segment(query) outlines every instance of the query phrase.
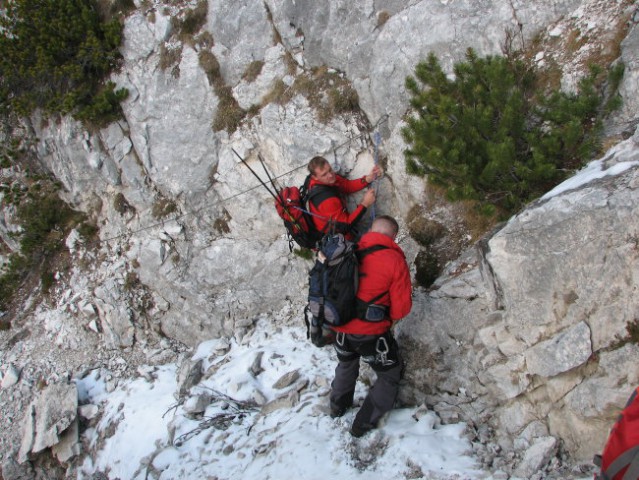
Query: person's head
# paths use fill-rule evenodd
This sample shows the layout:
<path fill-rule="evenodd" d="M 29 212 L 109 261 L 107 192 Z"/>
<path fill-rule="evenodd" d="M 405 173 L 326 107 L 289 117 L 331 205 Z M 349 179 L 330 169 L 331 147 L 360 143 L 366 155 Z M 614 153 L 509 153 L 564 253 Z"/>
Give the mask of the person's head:
<path fill-rule="evenodd" d="M 335 183 L 336 179 L 336 175 L 328 161 L 324 157 L 318 156 L 314 156 L 311 160 L 308 165 L 308 169 L 313 179 L 325 184 L 331 184 Z"/>
<path fill-rule="evenodd" d="M 394 240 L 399 230 L 399 226 L 397 222 L 393 217 L 387 215 L 383 215 L 376 218 L 372 223 L 370 231 L 380 233 L 385 235 L 389 237 Z"/>

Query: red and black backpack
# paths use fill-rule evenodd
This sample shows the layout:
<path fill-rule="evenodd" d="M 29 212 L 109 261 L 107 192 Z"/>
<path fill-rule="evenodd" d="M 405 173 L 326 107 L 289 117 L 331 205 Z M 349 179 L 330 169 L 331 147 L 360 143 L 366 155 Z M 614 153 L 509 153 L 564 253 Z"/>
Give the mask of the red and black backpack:
<path fill-rule="evenodd" d="M 278 215 L 284 222 L 288 237 L 290 251 L 293 251 L 293 241 L 303 248 L 315 249 L 318 243 L 327 232 L 319 231 L 315 226 L 311 213 L 306 207 L 307 201 L 312 201 L 316 206 L 328 198 L 339 195 L 339 191 L 330 185 L 316 185 L 309 191 L 311 175 L 307 175 L 302 187 L 286 187 L 279 190 L 274 179 L 269 172 L 262 157 L 258 153 L 258 158 L 268 178 L 271 188 L 236 150 L 231 149 L 240 160 L 260 182 L 273 198 Z M 326 230 L 330 229 L 330 219 L 329 220 Z"/>
<path fill-rule="evenodd" d="M 595 480 L 639 480 L 639 388 L 637 388 L 631 396 L 627 404 L 614 425 L 608 438 L 602 454 L 595 456 L 594 463 L 600 468 L 600 472 L 594 475 Z"/>
<path fill-rule="evenodd" d="M 319 231 L 315 226 L 311 213 L 307 208 L 307 202 L 312 201 L 319 203 L 325 199 L 338 194 L 333 187 L 317 185 L 309 191 L 310 174 L 300 188 L 295 186 L 282 188 L 277 194 L 275 201 L 275 206 L 278 214 L 283 221 L 289 238 L 289 248 L 292 252 L 293 242 L 303 248 L 314 249 L 325 234 L 326 232 Z M 316 197 L 321 199 L 317 202 Z"/>

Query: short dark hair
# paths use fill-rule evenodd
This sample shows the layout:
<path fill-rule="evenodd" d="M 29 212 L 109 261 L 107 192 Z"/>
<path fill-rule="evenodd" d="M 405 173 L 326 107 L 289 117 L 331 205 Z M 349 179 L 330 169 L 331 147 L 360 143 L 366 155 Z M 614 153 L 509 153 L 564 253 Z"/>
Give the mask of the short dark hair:
<path fill-rule="evenodd" d="M 399 226 L 396 220 L 392 217 L 388 215 L 383 215 L 376 217 L 373 223 L 375 224 L 377 221 L 377 225 L 372 230 L 387 234 L 389 236 L 395 237 L 399 231 Z"/>
<path fill-rule="evenodd" d="M 308 170 L 310 174 L 315 175 L 315 171 L 319 168 L 323 167 L 324 165 L 328 164 L 328 160 L 321 156 L 316 156 L 312 158 L 308 164 Z"/>

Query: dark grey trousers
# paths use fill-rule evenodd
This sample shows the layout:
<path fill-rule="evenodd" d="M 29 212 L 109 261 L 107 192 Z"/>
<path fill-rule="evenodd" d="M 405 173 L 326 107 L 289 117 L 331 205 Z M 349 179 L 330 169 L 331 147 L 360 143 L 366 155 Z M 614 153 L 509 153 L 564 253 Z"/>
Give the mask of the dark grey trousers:
<path fill-rule="evenodd" d="M 399 383 L 403 373 L 404 365 L 397 343 L 390 332 L 380 336 L 350 335 L 338 335 L 337 341 L 334 345 L 338 358 L 338 363 L 336 368 L 330 396 L 331 407 L 335 409 L 347 409 L 352 406 L 357 378 L 359 377 L 360 359 L 368 363 L 376 373 L 378 379 L 370 389 L 353 423 L 355 425 L 376 427 L 379 420 L 382 416 L 393 408 L 398 393 Z"/>

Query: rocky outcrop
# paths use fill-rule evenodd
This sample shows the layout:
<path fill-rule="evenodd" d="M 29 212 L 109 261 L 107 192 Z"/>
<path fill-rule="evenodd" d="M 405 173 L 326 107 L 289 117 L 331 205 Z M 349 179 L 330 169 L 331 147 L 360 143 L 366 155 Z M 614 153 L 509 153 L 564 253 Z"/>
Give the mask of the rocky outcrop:
<path fill-rule="evenodd" d="M 236 158 L 233 149 L 253 163 L 260 152 L 269 171 L 283 184 L 301 184 L 306 162 L 316 154 L 326 155 L 344 175 L 359 176 L 370 170 L 375 152 L 371 133 L 381 132 L 380 152 L 386 175 L 380 186 L 378 213 L 391 213 L 401 219 L 426 203 L 423 181 L 405 174 L 401 130 L 408 104 L 403 80 L 429 52 L 437 53 L 448 70 L 470 45 L 481 54 L 499 53 L 506 29 L 514 29 L 526 41 L 546 35 L 560 43 L 572 27 L 598 40 L 607 34 L 608 18 L 629 17 L 631 24 L 620 52 L 627 69 L 620 88 L 625 105 L 608 129 L 626 134 L 637 121 L 637 17 L 632 2 L 600 0 L 477 2 L 468 0 L 323 2 L 280 0 L 244 2 L 209 0 L 205 33 L 184 43 L 175 30 L 176 3 L 136 2 L 138 9 L 125 20 L 124 64 L 113 80 L 129 90 L 122 120 L 99 131 L 90 131 L 67 117 L 54 122 L 32 117 L 29 127 L 37 141 L 37 157 L 64 186 L 66 198 L 100 225 L 100 245 L 81 245 L 76 234 L 66 240 L 77 267 L 66 273 L 51 302 L 33 310 L 50 343 L 66 353 L 85 342 L 94 354 L 103 348 L 130 352 L 140 348 L 146 361 L 158 361 L 152 337 L 159 335 L 192 346 L 212 337 L 240 337 L 253 326 L 257 315 L 280 309 L 285 302 L 303 303 L 308 262 L 290 253 L 269 196 Z M 543 198 L 449 266 L 433 291 L 416 291 L 414 312 L 400 329 L 410 362 L 404 399 L 432 404 L 444 420 L 468 419 L 493 431 L 501 447 L 523 451 L 518 472 L 524 477 L 556 451 L 557 438 L 579 459 L 600 450 L 605 427 L 636 381 L 637 345 L 628 338 L 627 326 L 636 320 L 636 278 L 637 226 L 630 207 L 636 203 L 636 168 Z M 361 110 L 321 118 L 308 96 L 293 88 L 295 81 L 321 65 L 332 75 L 328 83 L 342 81 L 355 88 Z M 210 126 L 224 105 L 214 82 L 222 82 L 246 115 L 236 131 L 213 131 Z M 597 168 L 607 169 L 636 160 L 637 139 L 614 148 Z M 0 232 L 10 249 L 16 249 L 10 212 L 4 212 Z M 3 399 L 20 379 L 13 370 L 4 367 Z M 203 51 L 219 62 L 219 79 L 201 61 Z M 589 42 L 570 54 L 572 62 L 582 64 Z M 6 339 L 3 349 L 19 348 L 21 332 Z M 407 237 L 402 244 L 412 261 L 418 247 Z M 286 101 L 272 98 L 279 87 L 287 92 Z M 245 74 L 253 64 L 261 67 L 253 77 Z M 328 96 L 315 84 L 319 98 Z"/>
<path fill-rule="evenodd" d="M 345 174 L 362 175 L 372 166 L 374 149 L 371 133 L 381 132 L 386 177 L 380 185 L 379 213 L 391 212 L 401 218 L 424 201 L 422 179 L 409 178 L 404 171 L 401 119 L 408 106 L 403 84 L 417 62 L 433 50 L 447 69 L 471 46 L 481 53 L 498 53 L 507 29 L 514 29 L 526 39 L 574 19 L 596 26 L 601 0 L 486 3 L 479 5 L 474 2 L 352 2 L 348 4 L 278 1 L 249 3 L 238 7 L 235 2 L 220 0 L 209 2 L 206 26 L 186 43 L 172 20 L 180 11 L 174 6 L 163 8 L 143 3 L 125 21 L 122 69 L 113 79 L 130 93 L 123 105 L 125 119 L 95 133 L 66 118 L 55 124 L 35 117 L 31 123 L 39 158 L 64 186 L 67 198 L 101 224 L 102 251 L 109 257 L 119 255 L 118 268 L 133 273 L 151 296 L 153 322 L 163 334 L 192 346 L 207 337 L 232 334 L 244 317 L 279 308 L 288 291 L 304 289 L 306 262 L 288 255 L 280 222 L 271 206 L 272 199 L 235 157 L 232 148 L 251 161 L 260 153 L 271 172 L 284 184 L 302 183 L 305 163 L 316 154 L 325 155 Z M 108 281 L 95 290 L 76 294 L 97 313 L 108 345 L 133 345 L 136 334 L 136 312 L 121 300 L 123 285 Z M 356 90 L 361 112 L 337 114 L 320 122 L 317 107 L 301 92 L 295 92 L 295 80 L 319 66 L 332 67 L 332 81 L 346 81 Z M 222 83 L 247 114 L 236 132 L 213 131 L 210 124 L 224 111 L 220 95 Z M 627 79 L 635 75 L 631 34 L 626 41 Z M 625 82 L 622 94 L 630 100 L 624 124 L 632 121 L 633 83 Z M 287 90 L 287 102 L 268 100 L 279 86 Z M 624 5 L 614 6 L 609 14 L 620 15 Z M 250 66 L 260 66 L 253 75 L 246 75 Z M 285 277 L 285 284 L 272 280 Z"/>
<path fill-rule="evenodd" d="M 638 222 L 633 207 L 639 199 L 639 135 L 635 135 L 573 178 L 519 214 L 483 243 L 450 266 L 446 275 L 438 280 L 435 290 L 418 299 L 416 307 L 400 329 L 408 344 L 409 375 L 413 390 L 405 395 L 424 398 L 445 416 L 472 419 L 476 425 L 488 424 L 493 428 L 500 444 L 506 448 L 533 448 L 549 434 L 560 440 L 574 458 L 586 461 L 602 449 L 609 427 L 639 381 L 639 345 L 635 334 L 637 323 Z M 525 432 L 540 422 L 546 426 L 533 438 L 525 438 Z"/>
<path fill-rule="evenodd" d="M 21 448 L 18 454 L 18 460 L 21 464 L 27 461 L 30 453 L 36 454 L 51 447 L 54 454 L 60 462 L 66 462 L 80 452 L 78 435 L 79 431 L 77 415 L 78 403 L 78 393 L 74 384 L 64 384 L 60 383 L 46 387 L 32 404 L 27 408 L 24 421 L 24 431 Z"/>

